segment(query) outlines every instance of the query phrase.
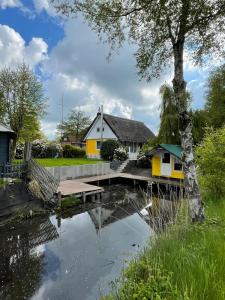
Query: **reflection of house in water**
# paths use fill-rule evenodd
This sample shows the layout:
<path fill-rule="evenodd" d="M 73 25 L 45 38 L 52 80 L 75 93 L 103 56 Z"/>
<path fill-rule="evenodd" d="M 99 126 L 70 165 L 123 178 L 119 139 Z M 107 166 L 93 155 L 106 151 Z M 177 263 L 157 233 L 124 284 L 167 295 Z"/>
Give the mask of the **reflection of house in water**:
<path fill-rule="evenodd" d="M 103 228 L 119 220 L 121 220 L 133 214 L 138 212 L 137 207 L 137 200 L 138 202 L 138 207 L 144 207 L 144 204 L 141 204 L 140 199 L 141 198 L 137 198 L 137 193 L 127 192 L 125 192 L 121 201 L 121 197 L 120 200 L 116 201 L 112 201 L 112 203 L 99 206 L 93 209 L 88 211 L 88 213 L 95 227 L 97 232 L 102 228 Z M 113 194 L 112 192 L 112 197 L 111 199 L 113 200 Z"/>
<path fill-rule="evenodd" d="M 0 228 L 0 237 L 1 235 L 0 244 L 0 280 L 1 284 L 0 295 L 0 299 L 29 299 L 34 293 L 41 283 L 41 277 L 44 267 L 43 259 L 45 254 L 41 251 L 39 246 L 59 237 L 57 231 L 54 225 L 50 221 L 48 217 L 40 221 L 40 219 L 35 219 L 21 223 L 17 228 L 9 227 L 5 226 Z"/>

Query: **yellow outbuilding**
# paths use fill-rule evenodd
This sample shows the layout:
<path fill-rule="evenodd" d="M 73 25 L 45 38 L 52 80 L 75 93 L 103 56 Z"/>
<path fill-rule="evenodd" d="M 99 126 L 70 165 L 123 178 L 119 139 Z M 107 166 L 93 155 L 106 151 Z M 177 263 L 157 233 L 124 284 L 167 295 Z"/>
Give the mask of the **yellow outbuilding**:
<path fill-rule="evenodd" d="M 152 162 L 152 176 L 159 176 L 178 179 L 184 179 L 184 174 L 181 159 L 182 148 L 178 145 L 168 144 L 159 144 L 159 145 L 152 149 L 148 154 L 151 158 Z"/>

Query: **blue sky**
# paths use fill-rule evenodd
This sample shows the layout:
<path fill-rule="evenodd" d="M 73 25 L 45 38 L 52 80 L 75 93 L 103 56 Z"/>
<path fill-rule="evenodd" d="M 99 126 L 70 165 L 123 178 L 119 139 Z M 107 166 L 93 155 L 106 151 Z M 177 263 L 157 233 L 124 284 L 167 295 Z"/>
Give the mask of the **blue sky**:
<path fill-rule="evenodd" d="M 44 133 L 51 139 L 55 138 L 56 126 L 61 117 L 60 100 L 64 98 L 64 113 L 65 117 L 73 108 L 84 110 L 88 116 L 94 117 L 100 104 L 104 104 L 104 112 L 139 120 L 145 122 L 156 134 L 159 126 L 159 108 L 160 104 L 159 87 L 165 82 L 170 83 L 172 79 L 172 70 L 164 70 L 160 78 L 149 83 L 139 80 L 135 67 L 135 60 L 133 56 L 134 48 L 127 44 L 120 50 L 119 55 L 114 55 L 110 64 L 106 59 L 108 52 L 107 45 L 99 44 L 96 34 L 80 19 L 69 19 L 61 20 L 48 0 L 0 0 L 0 67 L 11 66 L 22 61 L 28 63 L 42 80 L 48 100 L 48 110 L 45 119 L 41 122 Z M 188 55 L 186 53 L 185 72 L 185 78 L 188 83 L 188 87 L 193 96 L 192 108 L 196 109 L 204 106 L 205 83 L 211 67 L 200 68 L 193 65 L 188 59 Z"/>

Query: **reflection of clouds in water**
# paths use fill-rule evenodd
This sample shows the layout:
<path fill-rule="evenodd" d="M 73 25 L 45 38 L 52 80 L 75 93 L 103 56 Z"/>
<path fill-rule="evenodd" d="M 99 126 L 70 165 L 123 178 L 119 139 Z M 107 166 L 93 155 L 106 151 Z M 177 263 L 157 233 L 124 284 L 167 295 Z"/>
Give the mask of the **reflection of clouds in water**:
<path fill-rule="evenodd" d="M 37 256 L 40 262 L 40 270 L 37 270 L 39 279 L 36 284 L 34 282 L 32 293 L 30 296 L 32 300 L 57 300 L 65 299 L 72 300 L 76 299 L 81 300 L 86 300 L 97 299 L 109 289 L 109 283 L 117 277 L 120 273 L 125 261 L 130 259 L 139 251 L 143 248 L 151 233 L 149 227 L 140 217 L 136 212 L 130 201 L 131 197 L 134 200 L 136 196 L 134 190 L 123 186 L 119 186 L 107 195 L 108 200 L 107 204 L 103 203 L 101 207 L 75 215 L 70 218 L 62 219 L 61 226 L 55 230 L 58 222 L 56 216 L 51 216 L 49 221 L 43 223 L 44 227 L 39 225 L 35 229 L 33 236 L 29 235 L 30 239 L 28 245 L 32 244 L 32 255 Z M 33 268 L 29 263 L 23 267 L 26 273 L 28 266 Z M 114 195 L 114 202 L 111 198 L 112 192 Z M 28 279 L 25 284 L 30 284 Z"/>

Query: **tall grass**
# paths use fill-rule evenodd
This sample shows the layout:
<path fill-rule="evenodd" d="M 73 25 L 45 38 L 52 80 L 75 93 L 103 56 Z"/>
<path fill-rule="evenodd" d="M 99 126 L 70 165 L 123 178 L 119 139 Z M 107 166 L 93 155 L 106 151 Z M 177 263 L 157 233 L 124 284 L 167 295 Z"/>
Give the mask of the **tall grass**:
<path fill-rule="evenodd" d="M 202 224 L 190 224 L 186 217 L 187 209 L 183 207 L 179 216 L 175 224 L 171 225 L 164 231 L 157 236 L 137 259 L 131 262 L 128 268 L 123 273 L 121 277 L 116 284 L 114 291 L 104 299 L 134 300 L 135 299 L 141 300 L 154 299 L 158 300 L 163 299 L 174 300 L 178 299 L 193 300 L 220 300 L 225 299 L 225 200 L 218 203 L 209 202 L 206 206 L 206 221 Z"/>

